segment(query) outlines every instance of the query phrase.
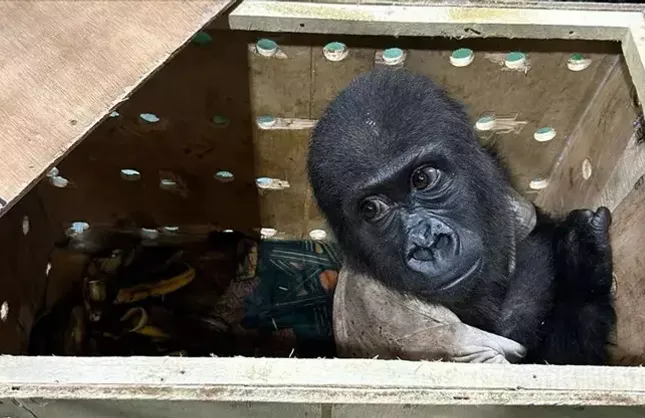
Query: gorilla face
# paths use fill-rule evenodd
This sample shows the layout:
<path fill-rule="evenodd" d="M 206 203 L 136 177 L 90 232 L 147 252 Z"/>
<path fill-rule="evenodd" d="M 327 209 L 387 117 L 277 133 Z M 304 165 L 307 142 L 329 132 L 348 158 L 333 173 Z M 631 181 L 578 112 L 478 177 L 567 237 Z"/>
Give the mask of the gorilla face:
<path fill-rule="evenodd" d="M 505 274 L 512 255 L 513 215 L 508 202 L 508 181 L 494 159 L 480 146 L 462 107 L 426 78 L 403 70 L 375 70 L 356 79 L 334 99 L 313 131 L 308 162 L 309 176 L 315 197 L 350 262 L 397 289 L 423 296 L 439 302 L 462 300 L 483 276 L 500 276 Z"/>
<path fill-rule="evenodd" d="M 440 164 L 437 159 L 426 158 L 424 162 L 397 172 L 394 178 L 380 179 L 377 185 L 360 190 L 358 196 L 366 195 L 353 207 L 345 207 L 345 211 L 357 227 L 357 241 L 374 243 L 381 241 L 379 251 L 369 251 L 379 255 L 378 259 L 369 260 L 369 264 L 387 262 L 397 271 L 406 272 L 399 279 L 403 288 L 410 291 L 432 293 L 448 290 L 452 287 L 473 277 L 479 272 L 484 254 L 485 231 L 469 220 L 460 210 L 465 202 L 460 197 L 458 192 L 466 187 L 457 173 L 447 164 Z"/>

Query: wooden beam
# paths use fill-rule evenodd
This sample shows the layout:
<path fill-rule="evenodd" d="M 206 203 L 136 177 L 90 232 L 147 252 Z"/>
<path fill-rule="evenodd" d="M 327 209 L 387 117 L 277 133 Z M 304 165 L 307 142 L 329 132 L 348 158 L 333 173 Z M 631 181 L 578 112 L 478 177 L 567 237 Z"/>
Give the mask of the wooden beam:
<path fill-rule="evenodd" d="M 631 191 L 614 211 L 611 232 L 614 261 L 614 274 L 616 282 L 616 307 L 618 320 L 616 335 L 617 345 L 613 348 L 612 356 L 615 362 L 624 365 L 640 365 L 645 364 L 645 342 L 643 338 L 643 327 L 645 327 L 645 317 L 640 313 L 645 295 L 645 259 L 642 251 L 645 240 L 645 224 L 643 220 L 643 212 L 645 208 L 645 190 L 643 178 L 631 187 Z"/>
<path fill-rule="evenodd" d="M 231 4 L 233 0 L 157 1 L 29 1 L 0 1 L 0 140 L 0 216 L 28 191 L 52 166 L 66 155 L 117 105 L 128 98 L 133 91 L 181 48 L 197 32 Z"/>
<path fill-rule="evenodd" d="M 360 35 L 400 36 L 432 36 L 466 38 L 479 37 L 521 38 L 532 39 L 578 39 L 622 41 L 629 28 L 642 22 L 642 14 L 630 8 L 615 7 L 610 10 L 599 10 L 598 5 L 592 4 L 565 10 L 553 2 L 534 3 L 528 8 L 522 4 L 506 5 L 493 5 L 489 3 L 453 5 L 419 3 L 411 5 L 386 5 L 281 1 L 244 0 L 228 15 L 230 29 L 262 31 Z"/>
<path fill-rule="evenodd" d="M 645 369 L 632 367 L 595 367 L 442 363 L 392 360 L 345 359 L 205 358 L 157 357 L 85 358 L 63 357 L 22 357 L 2 356 L 0 360 L 0 399 L 28 399 L 34 397 L 48 399 L 168 400 L 200 401 L 363 404 L 472 405 L 628 406 L 645 404 Z"/>
<path fill-rule="evenodd" d="M 632 136 L 619 159 L 612 166 L 613 170 L 605 186 L 594 202 L 595 206 L 604 205 L 613 210 L 623 201 L 637 184 L 645 172 L 645 144 L 639 143 L 638 136 Z M 632 82 L 635 88 L 640 102 L 645 104 L 645 42 L 645 22 L 630 28 L 622 42 L 622 48 Z M 606 141 L 612 141 L 617 138 L 607 137 Z"/>

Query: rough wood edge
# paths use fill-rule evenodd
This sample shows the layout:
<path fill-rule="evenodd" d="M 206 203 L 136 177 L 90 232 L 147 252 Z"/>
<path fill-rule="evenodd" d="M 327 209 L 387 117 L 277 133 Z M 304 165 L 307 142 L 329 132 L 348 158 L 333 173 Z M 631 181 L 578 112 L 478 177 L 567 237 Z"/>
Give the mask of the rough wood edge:
<path fill-rule="evenodd" d="M 410 6 L 453 6 L 460 7 L 485 8 L 493 5 L 500 8 L 508 8 L 519 7 L 529 9 L 537 9 L 544 8 L 552 10 L 583 10 L 634 11 L 638 12 L 643 10 L 643 6 L 638 4 L 626 3 L 580 2 L 559 2 L 532 0 L 488 0 L 484 2 L 477 0 L 369 0 L 370 5 L 378 4 L 385 5 Z M 325 0 L 325 3 L 342 4 L 357 4 L 356 0 Z M 247 0 L 250 1 L 267 1 L 265 0 Z"/>
<path fill-rule="evenodd" d="M 479 365 L 435 362 L 416 362 L 397 360 L 326 359 L 218 358 L 145 357 L 114 358 L 30 357 L 2 356 L 0 360 L 0 399 L 7 398 L 21 399 L 35 397 L 48 399 L 177 400 L 318 403 L 350 403 L 454 405 L 645 405 L 645 368 L 608 367 Z"/>
<path fill-rule="evenodd" d="M 243 0 L 227 17 L 230 29 L 277 32 L 300 32 L 334 34 L 416 36 L 477 37 L 484 38 L 488 37 L 550 39 L 623 40 L 628 28 L 642 23 L 642 14 L 634 11 L 626 11 L 618 7 L 613 10 L 596 10 L 592 4 L 590 8 L 564 9 L 555 9 L 552 3 L 537 3 L 541 8 L 525 8 L 518 5 L 502 7 L 496 4 L 484 3 L 476 8 L 470 4 L 458 6 L 432 5 L 403 6 L 399 5 L 373 5 L 330 3 L 311 3 L 284 1 Z M 465 26 L 472 30 L 464 31 Z"/>

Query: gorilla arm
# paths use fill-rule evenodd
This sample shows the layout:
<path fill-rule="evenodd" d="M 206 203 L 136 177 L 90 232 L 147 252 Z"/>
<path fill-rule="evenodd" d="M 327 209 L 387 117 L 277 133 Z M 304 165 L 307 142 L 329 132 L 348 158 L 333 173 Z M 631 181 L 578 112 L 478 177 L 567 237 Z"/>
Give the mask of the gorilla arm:
<path fill-rule="evenodd" d="M 334 297 L 334 332 L 339 355 L 343 357 L 362 357 L 397 358 L 409 360 L 437 360 L 480 363 L 516 363 L 526 355 L 525 348 L 512 340 L 484 331 L 461 322 L 455 314 L 443 306 L 431 304 L 411 296 L 405 295 L 387 288 L 376 280 L 361 273 L 357 273 L 345 266 L 340 273 Z"/>

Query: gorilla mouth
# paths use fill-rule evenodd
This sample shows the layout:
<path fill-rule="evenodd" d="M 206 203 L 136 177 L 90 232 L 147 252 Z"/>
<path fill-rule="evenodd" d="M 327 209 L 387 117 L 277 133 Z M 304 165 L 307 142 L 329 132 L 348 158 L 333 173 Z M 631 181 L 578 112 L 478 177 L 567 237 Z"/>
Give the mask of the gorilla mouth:
<path fill-rule="evenodd" d="M 446 283 L 441 286 L 438 290 L 441 291 L 445 291 L 450 289 L 456 286 L 467 279 L 475 273 L 479 269 L 482 264 L 482 259 L 478 258 L 473 264 L 465 273 Z"/>
<path fill-rule="evenodd" d="M 432 250 L 427 248 L 415 248 L 408 256 L 408 261 L 413 260 L 417 260 L 422 262 L 426 262 L 434 260 L 434 255 Z"/>

